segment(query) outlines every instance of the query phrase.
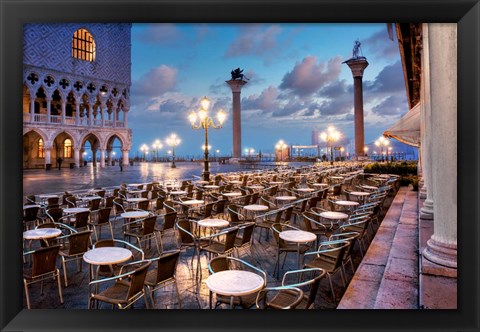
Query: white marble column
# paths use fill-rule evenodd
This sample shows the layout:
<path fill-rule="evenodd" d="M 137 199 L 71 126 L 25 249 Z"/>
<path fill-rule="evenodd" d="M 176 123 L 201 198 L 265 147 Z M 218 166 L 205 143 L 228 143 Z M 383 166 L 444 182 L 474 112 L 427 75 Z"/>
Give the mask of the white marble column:
<path fill-rule="evenodd" d="M 74 160 L 75 166 L 76 168 L 80 167 L 80 148 L 74 147 Z"/>
<path fill-rule="evenodd" d="M 34 98 L 30 98 L 30 108 L 31 122 L 34 122 L 35 108 L 35 96 L 32 97 Z"/>
<path fill-rule="evenodd" d="M 453 23 L 441 23 L 439 24 L 428 24 L 428 39 L 430 58 L 430 76 L 431 116 L 432 131 L 431 158 L 431 167 L 432 179 L 438 183 L 433 185 L 433 196 L 435 200 L 434 211 L 434 230 L 423 253 L 423 257 L 433 263 L 428 272 L 435 274 L 456 277 L 457 265 L 457 26 Z"/>
<path fill-rule="evenodd" d="M 423 219 L 430 220 L 434 218 L 434 203 L 433 190 L 434 185 L 432 177 L 431 147 L 433 143 L 433 133 L 431 119 L 431 108 L 430 67 L 430 52 L 428 30 L 428 24 L 422 24 L 423 38 L 422 61 L 422 69 L 424 74 L 422 78 L 421 91 L 422 104 L 421 115 L 421 143 L 420 152 L 422 159 L 422 171 L 424 184 L 421 191 L 425 194 L 425 199 L 423 205 L 420 209 L 420 218 Z"/>
<path fill-rule="evenodd" d="M 112 150 L 107 150 L 107 157 L 108 161 L 107 166 L 111 166 L 112 164 Z"/>
<path fill-rule="evenodd" d="M 80 106 L 79 101 L 76 101 L 76 125 L 79 125 L 80 123 Z"/>
<path fill-rule="evenodd" d="M 52 98 L 48 96 L 47 95 L 46 99 L 47 117 L 46 122 L 49 123 L 51 122 L 51 104 Z"/>
<path fill-rule="evenodd" d="M 47 164 L 51 164 L 51 149 L 53 148 L 53 144 L 52 143 L 44 142 L 45 160 L 45 165 Z"/>
<path fill-rule="evenodd" d="M 123 112 L 124 116 L 124 123 L 123 127 L 126 128 L 128 127 L 127 118 L 128 110 L 124 110 Z"/>
<path fill-rule="evenodd" d="M 61 111 L 62 113 L 61 118 L 62 124 L 65 124 L 66 116 L 66 101 L 64 98 L 61 102 Z"/>
<path fill-rule="evenodd" d="M 105 149 L 100 149 L 100 167 L 103 168 L 105 167 Z"/>
<path fill-rule="evenodd" d="M 127 149 L 122 149 L 123 165 L 124 166 L 128 166 L 129 164 L 129 150 Z"/>

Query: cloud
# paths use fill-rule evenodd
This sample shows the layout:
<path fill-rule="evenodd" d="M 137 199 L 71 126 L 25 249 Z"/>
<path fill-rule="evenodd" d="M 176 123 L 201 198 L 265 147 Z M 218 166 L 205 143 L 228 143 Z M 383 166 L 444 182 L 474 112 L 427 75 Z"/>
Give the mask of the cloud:
<path fill-rule="evenodd" d="M 149 24 L 145 30 L 141 31 L 138 35 L 138 39 L 142 42 L 149 44 L 165 44 L 176 43 L 177 41 L 182 39 L 182 35 L 175 24 L 165 23 L 160 23 L 158 24 Z"/>
<path fill-rule="evenodd" d="M 281 28 L 277 25 L 272 25 L 265 28 L 261 25 L 257 24 L 250 24 L 244 25 L 240 28 L 240 34 L 237 39 L 232 42 L 228 47 L 225 53 L 225 57 L 236 57 L 250 55 L 256 55 L 256 56 L 268 54 L 274 50 L 278 45 L 277 38 L 281 31 Z"/>
<path fill-rule="evenodd" d="M 385 28 L 380 30 L 365 40 L 361 41 L 362 45 L 366 52 L 363 54 L 368 57 L 372 55 L 389 59 L 397 58 L 399 54 L 399 49 L 398 44 L 395 37 L 393 41 L 389 39 L 387 29 L 385 25 Z"/>
<path fill-rule="evenodd" d="M 388 97 L 378 104 L 372 108 L 372 112 L 379 115 L 385 116 L 398 115 L 406 113 L 408 111 L 408 107 L 405 93 L 404 95 L 392 95 Z"/>
<path fill-rule="evenodd" d="M 249 110 L 260 110 L 268 112 L 273 112 L 280 107 L 278 98 L 279 92 L 277 88 L 273 86 L 269 86 L 269 87 L 262 91 L 260 95 L 251 95 L 242 99 L 242 109 Z"/>
<path fill-rule="evenodd" d="M 311 95 L 327 84 L 334 80 L 338 79 L 341 69 L 341 60 L 338 56 L 331 59 L 326 63 L 319 63 L 316 56 L 307 56 L 300 62 L 296 64 L 292 71 L 285 74 L 279 87 L 281 90 L 291 90 L 295 95 L 302 96 L 307 96 Z"/>
<path fill-rule="evenodd" d="M 374 93 L 392 93 L 401 92 L 405 93 L 405 86 L 402 66 L 400 61 L 395 62 L 395 63 L 385 66 L 379 73 L 375 78 L 374 81 L 368 81 L 364 82 L 364 87 L 367 92 Z"/>
<path fill-rule="evenodd" d="M 138 98 L 137 103 L 143 99 L 140 97 L 146 97 L 148 98 L 157 97 L 167 92 L 174 91 L 176 87 L 177 83 L 177 69 L 166 65 L 161 65 L 158 67 L 154 68 L 145 74 L 139 79 L 132 82 L 132 97 Z"/>

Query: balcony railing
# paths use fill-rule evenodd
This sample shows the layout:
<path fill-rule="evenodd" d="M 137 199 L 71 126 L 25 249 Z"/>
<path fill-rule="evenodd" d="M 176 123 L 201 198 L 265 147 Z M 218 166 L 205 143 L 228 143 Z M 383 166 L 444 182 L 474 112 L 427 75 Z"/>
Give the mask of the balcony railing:
<path fill-rule="evenodd" d="M 62 115 L 50 115 L 50 122 L 47 121 L 47 114 L 39 114 L 35 113 L 33 122 L 31 120 L 31 113 L 23 113 L 23 120 L 25 123 L 37 123 L 57 125 L 72 126 L 81 126 L 90 127 L 88 126 L 101 127 L 102 123 L 101 119 L 91 119 L 91 125 L 89 125 L 88 117 L 83 117 L 79 118 L 79 122 L 77 124 L 77 119 L 74 117 L 65 117 L 64 122 L 62 122 Z M 104 122 L 104 127 L 114 127 L 114 121 L 106 119 Z M 123 128 L 125 127 L 123 121 L 116 121 L 116 127 Z"/>

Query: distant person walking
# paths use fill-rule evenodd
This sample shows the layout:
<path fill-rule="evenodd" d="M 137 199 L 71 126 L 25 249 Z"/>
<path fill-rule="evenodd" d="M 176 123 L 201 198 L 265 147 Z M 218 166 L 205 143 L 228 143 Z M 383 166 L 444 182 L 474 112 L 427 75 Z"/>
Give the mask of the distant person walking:
<path fill-rule="evenodd" d="M 122 173 L 123 171 L 123 166 L 121 161 L 119 162 L 120 170 Z"/>
<path fill-rule="evenodd" d="M 58 170 L 62 169 L 61 168 L 61 166 L 63 159 L 60 157 L 58 157 L 57 160 Z"/>

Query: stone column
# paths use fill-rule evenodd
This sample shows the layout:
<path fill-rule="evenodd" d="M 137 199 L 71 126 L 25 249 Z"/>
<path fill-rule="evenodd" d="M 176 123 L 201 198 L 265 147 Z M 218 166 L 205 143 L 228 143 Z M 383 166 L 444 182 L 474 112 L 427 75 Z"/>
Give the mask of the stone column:
<path fill-rule="evenodd" d="M 430 81 L 431 112 L 432 138 L 430 147 L 432 160 L 431 165 L 432 180 L 438 181 L 438 185 L 433 184 L 433 196 L 435 200 L 434 211 L 434 227 L 433 234 L 429 240 L 423 253 L 423 257 L 434 264 L 423 264 L 422 269 L 424 273 L 455 277 L 457 276 L 457 26 L 453 23 L 428 24 L 428 44 L 430 52 L 430 76 L 425 79 Z"/>
<path fill-rule="evenodd" d="M 116 106 L 112 107 L 113 117 L 113 127 L 116 128 L 118 113 L 118 108 L 119 107 Z"/>
<path fill-rule="evenodd" d="M 97 167 L 97 162 L 96 155 L 97 149 L 95 148 L 90 149 L 92 150 L 92 163 L 93 167 Z"/>
<path fill-rule="evenodd" d="M 30 108 L 31 122 L 34 122 L 35 116 L 34 117 L 35 113 L 35 96 L 32 98 L 30 98 Z"/>
<path fill-rule="evenodd" d="M 112 150 L 107 150 L 107 159 L 108 161 L 107 166 L 111 166 L 112 164 Z"/>
<path fill-rule="evenodd" d="M 126 128 L 128 127 L 127 122 L 127 120 L 128 110 L 126 109 L 123 110 L 124 118 L 124 122 L 123 120 L 124 124 L 123 127 Z"/>
<path fill-rule="evenodd" d="M 76 101 L 76 125 L 79 125 L 80 123 L 80 105 L 78 101 Z"/>
<path fill-rule="evenodd" d="M 344 62 L 349 66 L 352 72 L 353 77 L 354 81 L 354 120 L 355 142 L 355 154 L 357 160 L 365 155 L 364 146 L 364 125 L 363 102 L 363 83 L 362 81 L 364 69 L 369 65 L 365 57 L 359 57 L 357 58 L 352 58 Z"/>
<path fill-rule="evenodd" d="M 61 113 L 62 111 L 61 120 L 62 124 L 65 124 L 66 116 L 66 100 L 62 99 L 61 104 Z"/>
<path fill-rule="evenodd" d="M 231 87 L 232 93 L 232 111 L 233 119 L 232 123 L 233 135 L 233 158 L 241 158 L 241 105 L 241 101 L 240 97 L 242 88 L 247 82 L 243 80 L 230 80 L 225 82 Z"/>
<path fill-rule="evenodd" d="M 123 166 L 128 166 L 129 164 L 129 150 L 127 149 L 122 149 Z"/>
<path fill-rule="evenodd" d="M 434 218 L 434 212 L 433 189 L 434 184 L 432 177 L 431 149 L 433 137 L 433 133 L 431 119 L 431 106 L 430 69 L 430 59 L 428 28 L 428 24 L 423 24 L 422 27 L 423 35 L 422 64 L 422 68 L 424 75 L 422 76 L 421 93 L 422 106 L 421 113 L 421 145 L 419 153 L 422 159 L 422 171 L 424 184 L 420 193 L 426 197 L 422 207 L 420 209 L 420 219 L 430 220 Z"/>
<path fill-rule="evenodd" d="M 51 103 L 52 99 L 51 97 L 47 95 L 46 99 L 47 105 L 46 104 L 47 110 L 47 117 L 46 122 L 49 123 L 51 122 Z"/>
<path fill-rule="evenodd" d="M 100 167 L 103 168 L 105 167 L 105 149 L 100 149 Z"/>
<path fill-rule="evenodd" d="M 74 147 L 74 160 L 75 166 L 76 168 L 80 167 L 80 148 L 76 147 Z"/>
<path fill-rule="evenodd" d="M 44 142 L 45 160 L 45 165 L 47 164 L 51 164 L 51 149 L 53 148 L 53 144 L 50 142 Z"/>

